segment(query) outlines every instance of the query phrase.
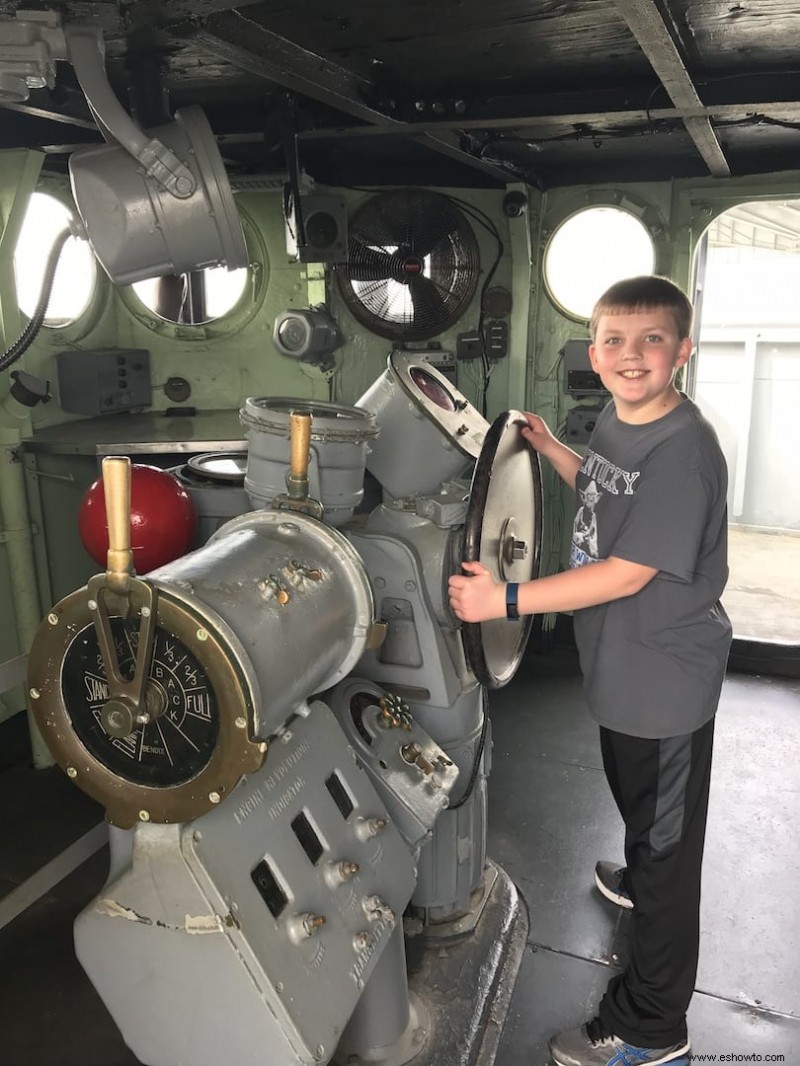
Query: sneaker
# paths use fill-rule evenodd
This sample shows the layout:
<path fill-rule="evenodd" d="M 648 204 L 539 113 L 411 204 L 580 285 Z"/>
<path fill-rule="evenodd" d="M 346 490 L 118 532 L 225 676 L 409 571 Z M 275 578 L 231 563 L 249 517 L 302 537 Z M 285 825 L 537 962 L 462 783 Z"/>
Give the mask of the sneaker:
<path fill-rule="evenodd" d="M 553 1038 L 548 1045 L 555 1066 L 657 1066 L 668 1063 L 675 1063 L 686 1056 L 690 1048 L 689 1040 L 660 1048 L 646 1048 L 633 1046 L 608 1032 L 598 1016 L 578 1029 L 569 1030 Z"/>
<path fill-rule="evenodd" d="M 595 883 L 601 894 L 617 905 L 628 910 L 633 909 L 634 903 L 626 886 L 626 867 L 617 867 L 614 863 L 607 861 L 600 861 L 596 864 L 595 873 Z"/>

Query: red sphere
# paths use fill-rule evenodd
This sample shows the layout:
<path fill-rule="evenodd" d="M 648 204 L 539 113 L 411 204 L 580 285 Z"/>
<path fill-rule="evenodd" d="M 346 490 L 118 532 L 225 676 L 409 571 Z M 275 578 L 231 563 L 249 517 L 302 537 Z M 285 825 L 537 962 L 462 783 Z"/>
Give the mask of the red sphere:
<path fill-rule="evenodd" d="M 131 468 L 131 545 L 135 570 L 140 576 L 186 554 L 192 541 L 196 518 L 192 499 L 177 479 L 166 471 L 153 466 L 133 464 Z M 108 532 L 103 483 L 102 476 L 90 486 L 82 498 L 78 514 L 79 533 L 85 549 L 96 562 L 105 568 L 107 562 Z"/>

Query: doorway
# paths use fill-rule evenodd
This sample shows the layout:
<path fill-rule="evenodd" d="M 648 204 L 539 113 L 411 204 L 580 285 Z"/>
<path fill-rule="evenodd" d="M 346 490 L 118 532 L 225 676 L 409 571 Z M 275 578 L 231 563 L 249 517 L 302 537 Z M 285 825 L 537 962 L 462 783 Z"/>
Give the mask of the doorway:
<path fill-rule="evenodd" d="M 717 217 L 702 238 L 696 258 L 695 304 L 697 311 L 695 326 L 696 357 L 690 363 L 689 391 L 717 431 L 729 468 L 729 580 L 723 599 L 738 639 L 800 646 L 800 480 L 796 464 L 800 394 L 800 200 L 745 202 Z"/>

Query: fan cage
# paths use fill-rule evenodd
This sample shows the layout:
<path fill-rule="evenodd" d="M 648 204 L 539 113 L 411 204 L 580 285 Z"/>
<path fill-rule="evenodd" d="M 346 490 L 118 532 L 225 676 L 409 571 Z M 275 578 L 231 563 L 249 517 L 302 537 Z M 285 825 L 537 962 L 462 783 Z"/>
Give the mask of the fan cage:
<path fill-rule="evenodd" d="M 455 323 L 463 314 L 474 297 L 480 270 L 479 248 L 473 231 L 462 212 L 445 196 L 425 190 L 403 189 L 375 195 L 360 206 L 349 223 L 348 262 L 336 268 L 341 295 L 354 317 L 371 332 L 388 339 L 407 341 L 424 340 L 439 335 Z"/>

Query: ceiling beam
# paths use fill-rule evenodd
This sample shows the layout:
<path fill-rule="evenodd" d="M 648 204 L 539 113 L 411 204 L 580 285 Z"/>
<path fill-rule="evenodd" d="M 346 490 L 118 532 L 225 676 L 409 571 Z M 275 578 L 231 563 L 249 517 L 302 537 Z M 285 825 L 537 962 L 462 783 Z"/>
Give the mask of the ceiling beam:
<path fill-rule="evenodd" d="M 311 98 L 366 123 L 388 125 L 395 131 L 402 130 L 406 124 L 394 119 L 369 103 L 376 90 L 371 81 L 266 29 L 262 25 L 236 10 L 213 16 L 188 28 L 187 34 L 207 51 L 239 68 L 283 87 Z M 485 174 L 503 184 L 513 179 L 513 175 L 499 167 L 477 158 L 461 148 L 451 133 L 413 130 L 411 136 L 422 145 Z"/>
<path fill-rule="evenodd" d="M 536 114 L 523 113 L 497 118 L 454 119 L 432 122 L 418 122 L 405 124 L 319 128 L 301 133 L 299 138 L 311 140 L 341 137 L 408 136 L 423 133 L 438 133 L 455 128 L 462 130 L 523 131 L 524 136 L 544 135 L 556 128 L 585 127 L 591 132 L 604 125 L 630 126 L 669 121 L 698 119 L 734 121 L 749 117 L 755 120 L 761 117 L 800 123 L 800 101 L 783 103 L 765 102 L 761 103 L 706 106 L 700 105 L 697 109 L 681 108 L 662 108 L 650 110 L 629 110 Z"/>
<path fill-rule="evenodd" d="M 675 106 L 679 108 L 702 107 L 702 103 L 675 44 L 653 0 L 615 0 L 616 6 Z M 730 168 L 709 119 L 705 117 L 683 118 L 684 125 L 709 169 L 713 176 L 730 176 Z"/>
<path fill-rule="evenodd" d="M 36 118 L 52 122 L 69 125 L 97 132 L 97 125 L 93 121 L 62 113 L 21 103 L 1 103 L 0 106 L 7 110 L 14 111 Z"/>

